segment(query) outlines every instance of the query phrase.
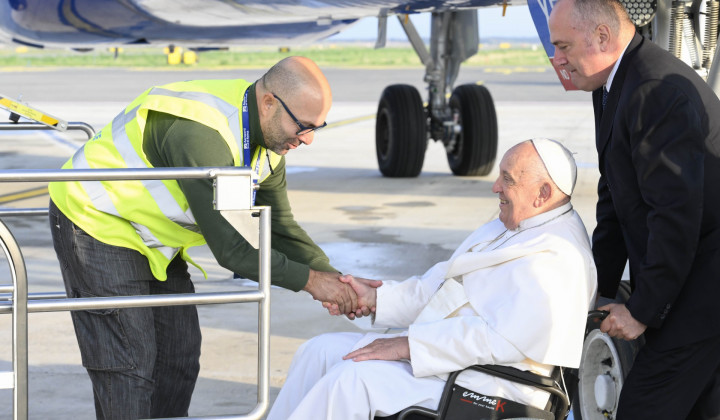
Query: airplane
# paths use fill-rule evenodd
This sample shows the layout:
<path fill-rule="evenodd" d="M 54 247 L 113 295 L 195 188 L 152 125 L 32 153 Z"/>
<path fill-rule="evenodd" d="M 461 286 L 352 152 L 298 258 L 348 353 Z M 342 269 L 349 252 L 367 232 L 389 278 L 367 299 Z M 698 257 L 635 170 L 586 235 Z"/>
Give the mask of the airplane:
<path fill-rule="evenodd" d="M 414 177 L 420 175 L 428 140 L 443 142 L 451 171 L 457 176 L 480 176 L 489 174 L 495 163 L 498 141 L 497 119 L 492 96 L 483 85 L 454 85 L 462 62 L 477 53 L 479 41 L 476 8 L 528 6 L 543 46 L 565 89 L 574 89 L 567 73 L 553 63 L 554 47 L 550 42 L 547 20 L 553 5 L 553 0 L 410 0 L 394 1 L 372 0 L 265 0 L 261 1 L 211 0 L 0 0 L 0 36 L 17 43 L 40 48 L 68 47 L 79 49 L 136 45 L 158 45 L 181 44 L 188 47 L 218 47 L 239 44 L 270 44 L 309 43 L 340 32 L 364 17 L 379 17 L 377 48 L 385 45 L 387 19 L 396 16 L 425 68 L 428 95 L 426 105 L 415 87 L 403 84 L 388 86 L 381 95 L 376 118 L 376 154 L 380 172 L 387 177 Z M 622 0 L 640 32 L 693 67 L 720 96 L 720 51 L 717 47 L 720 2 L 700 0 L 681 2 L 669 0 Z M 632 348 L 598 334 L 589 334 L 579 380 L 578 410 L 574 410 L 574 419 L 613 418 L 623 378 L 632 360 Z M 431 30 L 428 48 L 407 16 L 416 13 L 431 13 Z"/>
<path fill-rule="evenodd" d="M 221 0 L 1 0 L 0 5 L 0 35 L 14 42 L 35 47 L 68 47 L 84 50 L 92 47 L 159 44 L 181 44 L 191 47 L 214 47 L 238 44 L 267 44 L 310 43 L 342 31 L 363 17 L 379 17 L 377 48 L 385 45 L 387 17 L 396 16 L 425 68 L 428 97 L 425 107 L 417 88 L 403 84 L 388 86 L 381 95 L 376 118 L 376 155 L 380 172 L 387 177 L 414 177 L 420 175 L 429 139 L 443 143 L 451 171 L 458 176 L 488 175 L 494 166 L 498 139 L 497 119 L 492 96 L 485 86 L 473 85 L 453 86 L 462 62 L 477 53 L 479 44 L 477 8 L 527 5 L 551 64 L 555 47 L 550 43 L 547 19 L 552 8 L 553 0 L 363 0 L 345 1 L 323 0 L 267 0 L 257 1 Z M 697 0 L 679 3 L 668 0 L 623 0 L 639 30 L 646 36 L 668 49 L 697 69 L 720 94 L 720 65 L 710 66 L 720 61 L 716 48 L 718 33 L 718 2 Z M 428 49 L 407 16 L 415 13 L 431 13 L 431 31 Z M 554 66 L 564 87 L 573 90 L 569 76 L 563 69 Z"/>

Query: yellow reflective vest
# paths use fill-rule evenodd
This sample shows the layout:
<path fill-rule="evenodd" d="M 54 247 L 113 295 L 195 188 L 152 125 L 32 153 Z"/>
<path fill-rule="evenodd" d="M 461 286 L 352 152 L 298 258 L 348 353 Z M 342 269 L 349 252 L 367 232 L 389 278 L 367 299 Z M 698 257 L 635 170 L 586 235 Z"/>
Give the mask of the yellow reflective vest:
<path fill-rule="evenodd" d="M 83 181 L 50 183 L 49 188 L 51 199 L 67 217 L 95 239 L 108 244 L 137 250 L 148 258 L 152 272 L 157 280 L 167 280 L 166 270 L 170 261 L 180 252 L 183 259 L 197 266 L 187 254 L 187 249 L 205 243 L 187 202 L 176 180 L 138 180 L 134 181 Z M 148 111 L 152 110 L 192 120 L 216 130 L 229 146 L 235 166 L 243 166 L 242 119 L 242 98 L 251 83 L 243 80 L 210 80 L 181 82 L 150 88 L 138 97 L 108 125 L 74 154 L 62 169 L 123 168 L 153 168 L 143 151 L 143 135 Z M 270 165 L 275 166 L 281 161 L 281 156 L 257 146 L 252 156 L 250 167 L 257 171 L 260 183 L 271 174 Z"/>

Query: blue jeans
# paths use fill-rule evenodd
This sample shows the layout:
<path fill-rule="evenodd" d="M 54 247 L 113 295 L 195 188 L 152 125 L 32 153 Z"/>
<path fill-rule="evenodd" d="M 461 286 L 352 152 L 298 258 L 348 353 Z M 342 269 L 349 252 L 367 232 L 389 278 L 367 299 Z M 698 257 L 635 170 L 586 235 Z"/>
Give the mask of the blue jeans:
<path fill-rule="evenodd" d="M 194 305 L 163 307 L 72 311 L 71 314 L 83 364 L 87 370 L 93 386 L 97 419 L 131 419 L 187 416 L 191 398 L 199 371 L 201 336 L 197 311 Z M 49 217 L 54 246 L 59 260 L 67 295 L 74 298 L 81 297 L 194 293 L 194 288 L 184 260 L 177 256 L 167 268 L 167 281 L 157 281 L 151 272 L 147 258 L 135 250 L 108 245 L 93 238 L 69 220 L 51 201 Z"/>

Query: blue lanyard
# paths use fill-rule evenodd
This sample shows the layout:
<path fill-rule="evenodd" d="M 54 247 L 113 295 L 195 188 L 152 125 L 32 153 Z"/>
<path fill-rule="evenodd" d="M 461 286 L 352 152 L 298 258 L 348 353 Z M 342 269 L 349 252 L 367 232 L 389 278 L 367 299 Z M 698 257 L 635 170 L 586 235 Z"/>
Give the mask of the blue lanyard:
<path fill-rule="evenodd" d="M 243 158 L 244 166 L 249 168 L 251 166 L 250 147 L 250 139 L 248 103 L 247 102 L 248 93 L 249 87 L 244 94 L 242 105 L 242 112 L 243 134 Z"/>
<path fill-rule="evenodd" d="M 244 167 L 250 168 L 251 166 L 250 141 L 249 116 L 247 99 L 249 87 L 244 94 L 242 105 L 243 138 L 243 159 Z M 254 170 L 259 177 L 259 168 L 260 158 L 258 157 L 256 166 Z M 256 190 L 253 190 L 252 195 L 252 205 L 255 206 Z M 257 183 L 257 179 L 255 179 L 253 183 Z"/>

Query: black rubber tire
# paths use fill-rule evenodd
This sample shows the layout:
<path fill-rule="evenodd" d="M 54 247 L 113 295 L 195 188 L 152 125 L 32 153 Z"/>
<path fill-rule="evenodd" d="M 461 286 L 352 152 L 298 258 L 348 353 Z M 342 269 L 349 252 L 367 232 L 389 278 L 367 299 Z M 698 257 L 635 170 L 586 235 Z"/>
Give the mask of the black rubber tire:
<path fill-rule="evenodd" d="M 416 88 L 410 85 L 399 84 L 389 86 L 384 89 L 379 102 L 376 121 L 376 152 L 378 164 L 381 173 L 387 177 L 417 177 L 421 171 L 427 146 L 427 119 L 421 98 Z"/>
<path fill-rule="evenodd" d="M 447 150 L 447 156 L 450 167 L 453 173 L 460 176 L 481 176 L 488 175 L 494 167 L 498 145 L 498 137 L 497 118 L 493 100 L 487 88 L 481 85 L 467 84 L 455 88 L 449 104 L 453 113 L 458 113 L 459 117 L 458 124 L 462 127 L 462 131 L 455 135 L 455 141 L 451 149 Z"/>

